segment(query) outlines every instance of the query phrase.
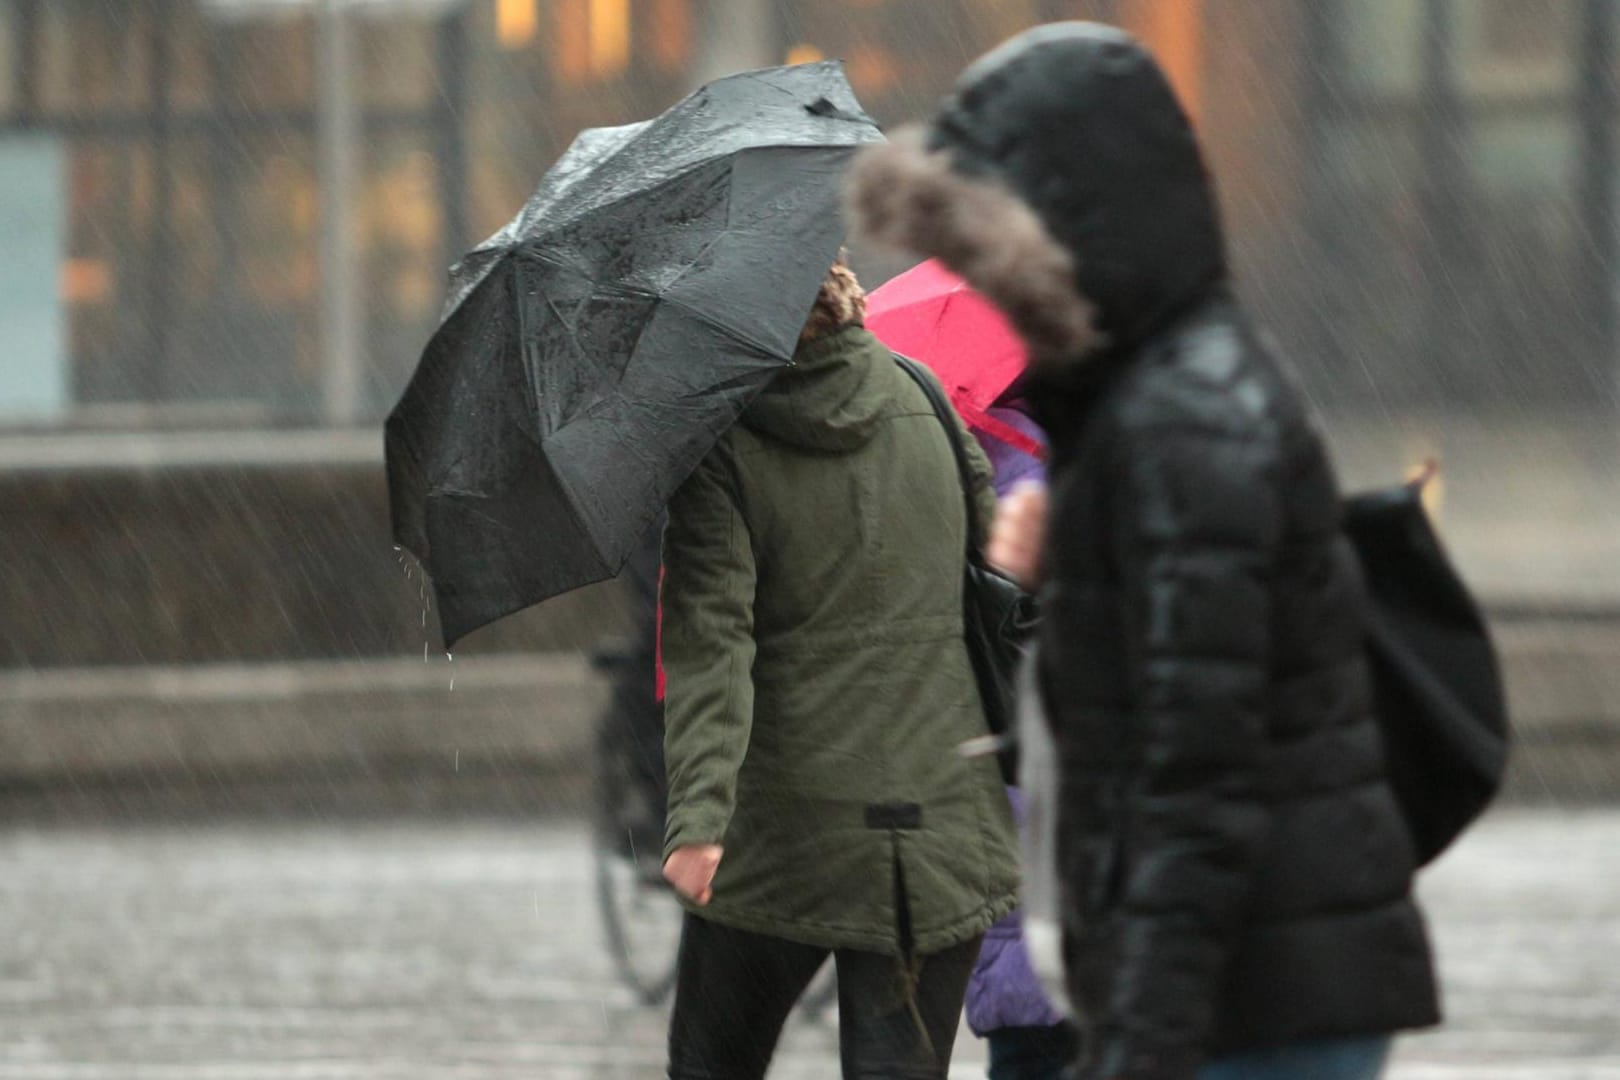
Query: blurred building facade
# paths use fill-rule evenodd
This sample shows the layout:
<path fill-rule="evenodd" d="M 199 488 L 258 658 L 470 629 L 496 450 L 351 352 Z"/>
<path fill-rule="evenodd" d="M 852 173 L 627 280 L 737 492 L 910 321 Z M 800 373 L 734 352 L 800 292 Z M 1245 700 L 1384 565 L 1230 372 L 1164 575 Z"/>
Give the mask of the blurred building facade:
<path fill-rule="evenodd" d="M 248 427 L 374 422 L 397 393 L 436 317 L 446 265 L 506 219 L 578 128 L 652 114 L 713 73 L 765 63 L 840 56 L 867 107 L 886 124 L 925 113 L 966 61 L 1014 31 L 1045 19 L 1082 16 L 1119 22 L 1146 38 L 1170 69 L 1211 145 L 1246 283 L 1291 346 L 1338 359 L 1320 385 L 1345 401 L 1391 406 L 1536 400 L 1570 407 L 1611 399 L 1620 375 L 1615 346 L 1615 10 L 1607 0 L 691 0 L 0 0 L 0 173 L 16 232 L 0 327 L 19 347 L 0 386 L 0 416 L 14 424 L 103 428 Z M 354 176 L 341 209 L 324 181 L 322 44 L 331 11 L 348 25 L 341 80 L 355 107 Z M 323 320 L 322 232 L 336 225 L 352 237 L 359 357 L 334 357 Z M 360 374 L 353 401 L 331 408 L 330 364 L 350 363 Z"/>
<path fill-rule="evenodd" d="M 1448 458 L 1447 509 L 1462 562 L 1494 599 L 1620 604 L 1620 508 L 1615 461 L 1617 239 L 1614 212 L 1618 0 L 189 0 L 0 0 L 0 342 L 0 515 L 1 602 L 26 615 L 0 626 L 0 666 L 396 654 L 421 649 L 429 620 L 389 549 L 378 427 L 436 323 L 447 265 L 506 221 L 579 128 L 653 115 L 706 78 L 751 66 L 841 56 L 867 108 L 886 125 L 926 115 L 966 62 L 1019 29 L 1059 17 L 1113 21 L 1140 35 L 1161 58 L 1203 134 L 1222 190 L 1238 279 L 1321 407 L 1352 482 L 1387 480 L 1430 452 Z M 491 646 L 578 644 L 612 624 L 584 602 L 554 605 L 579 627 L 492 631 Z"/>
<path fill-rule="evenodd" d="M 623 611 L 611 587 L 572 593 L 471 635 L 452 665 L 440 657 L 428 589 L 391 547 L 379 425 L 435 325 L 448 264 L 507 220 L 580 128 L 650 116 L 708 78 L 747 67 L 841 56 L 866 107 L 886 125 L 926 115 L 969 60 L 1021 28 L 1059 18 L 1091 18 L 1127 26 L 1159 55 L 1200 129 L 1221 188 L 1237 280 L 1318 404 L 1348 486 L 1390 481 L 1424 455 L 1446 462 L 1437 510 L 1449 544 L 1494 611 L 1508 665 L 1533 787 L 1603 786 L 1620 754 L 1620 682 L 1612 661 L 1620 630 L 1620 468 L 1614 198 L 1618 0 L 0 0 L 0 711 L 0 791 L 221 789 L 233 806 L 243 783 L 304 776 L 317 792 L 403 770 L 481 792 L 504 769 L 527 800 L 545 767 L 578 772 L 587 756 L 597 683 L 574 653 L 618 632 Z M 857 249 L 869 283 L 898 264 Z"/>

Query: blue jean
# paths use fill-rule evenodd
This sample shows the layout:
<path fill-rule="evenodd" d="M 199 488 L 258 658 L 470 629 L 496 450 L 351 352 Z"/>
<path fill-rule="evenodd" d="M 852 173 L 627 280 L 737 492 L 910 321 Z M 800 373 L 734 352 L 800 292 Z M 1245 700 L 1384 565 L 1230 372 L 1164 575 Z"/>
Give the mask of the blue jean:
<path fill-rule="evenodd" d="M 1275 1049 L 1240 1054 L 1214 1060 L 1199 1071 L 1197 1080 L 1378 1080 L 1393 1042 L 1389 1036 L 1370 1037 L 1295 1044 Z"/>

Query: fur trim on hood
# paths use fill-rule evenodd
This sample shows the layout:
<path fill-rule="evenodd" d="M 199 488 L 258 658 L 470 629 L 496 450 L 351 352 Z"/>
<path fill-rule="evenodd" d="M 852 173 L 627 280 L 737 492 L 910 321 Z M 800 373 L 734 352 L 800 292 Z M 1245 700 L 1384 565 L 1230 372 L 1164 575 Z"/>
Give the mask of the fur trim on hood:
<path fill-rule="evenodd" d="M 1094 326 L 1094 307 L 1079 293 L 1073 257 L 1054 239 L 1030 207 L 1002 185 L 953 171 L 948 152 L 926 150 L 922 128 L 912 125 L 898 130 L 889 143 L 872 145 L 857 154 L 846 189 L 850 219 L 856 230 L 878 243 L 939 259 L 1002 309 L 1036 356 L 1071 356 L 1093 351 L 1106 343 Z"/>
<path fill-rule="evenodd" d="M 852 269 L 846 264 L 844 255 L 841 251 L 820 286 L 812 309 L 800 336 L 800 344 L 817 340 L 847 327 L 863 325 L 866 306 L 866 295 Z"/>

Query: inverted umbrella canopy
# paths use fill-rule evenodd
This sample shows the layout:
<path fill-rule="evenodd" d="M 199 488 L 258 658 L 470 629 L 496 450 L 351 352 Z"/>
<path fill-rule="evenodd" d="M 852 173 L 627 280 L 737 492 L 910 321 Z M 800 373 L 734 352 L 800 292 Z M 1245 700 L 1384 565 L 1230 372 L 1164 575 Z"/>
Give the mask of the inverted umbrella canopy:
<path fill-rule="evenodd" d="M 503 615 L 616 573 L 676 487 L 794 351 L 799 332 L 844 235 L 838 209 L 842 174 L 856 147 L 882 139 L 834 61 L 744 73 L 711 83 L 651 122 L 583 132 L 513 221 L 454 267 L 444 317 L 386 426 L 387 467 L 395 540 L 422 560 L 432 579 L 445 644 Z"/>
<path fill-rule="evenodd" d="M 867 297 L 866 327 L 892 349 L 927 365 L 940 380 L 957 410 L 968 423 L 1032 455 L 1045 456 L 1040 444 L 985 412 L 1009 388 L 1025 368 L 1027 352 L 1020 338 L 1000 310 L 936 260 L 928 260 L 886 282 Z"/>

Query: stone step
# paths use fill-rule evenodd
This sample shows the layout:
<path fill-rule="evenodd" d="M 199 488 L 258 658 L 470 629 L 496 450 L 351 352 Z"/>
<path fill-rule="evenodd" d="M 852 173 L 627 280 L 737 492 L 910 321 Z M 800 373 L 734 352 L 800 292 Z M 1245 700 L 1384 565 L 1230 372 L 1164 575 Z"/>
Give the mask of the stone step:
<path fill-rule="evenodd" d="M 591 735 L 606 701 L 606 683 L 581 654 L 559 653 L 446 658 L 142 667 L 0 672 L 0 791 L 9 805 L 128 804 L 226 806 L 253 812 L 328 807 L 336 811 L 421 807 L 493 810 L 576 807 L 590 773 Z M 1517 744 L 1509 786 L 1510 798 L 1609 803 L 1620 791 L 1620 620 L 1535 616 L 1499 620 L 1495 628 L 1509 687 Z"/>
<path fill-rule="evenodd" d="M 232 808 L 256 813 L 328 808 L 338 811 L 459 806 L 490 809 L 575 808 L 590 761 L 591 732 L 606 700 L 606 685 L 583 657 L 573 654 L 518 654 L 447 661 L 441 653 L 429 659 L 210 665 L 0 672 L 0 790 L 13 808 L 130 806 Z"/>

